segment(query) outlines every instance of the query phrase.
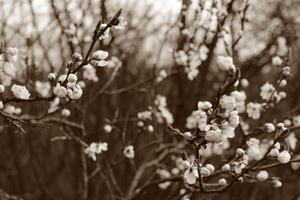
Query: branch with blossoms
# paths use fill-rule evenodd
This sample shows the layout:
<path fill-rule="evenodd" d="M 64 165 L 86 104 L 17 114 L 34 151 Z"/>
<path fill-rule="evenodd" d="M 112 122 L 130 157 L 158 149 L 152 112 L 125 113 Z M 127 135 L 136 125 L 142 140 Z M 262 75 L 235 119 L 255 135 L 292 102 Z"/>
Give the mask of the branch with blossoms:
<path fill-rule="evenodd" d="M 11 161 L 0 166 L 4 170 L 14 168 L 9 173 L 21 179 L 14 182 L 22 182 L 24 165 L 34 169 L 34 179 L 29 169 L 28 182 L 38 182 L 37 191 L 27 193 L 27 186 L 19 187 L 16 193 L 13 188 L 11 193 L 26 198 L 53 198 L 52 190 L 63 188 L 70 197 L 75 194 L 84 200 L 96 198 L 111 199 L 140 199 L 147 198 L 188 200 L 209 193 L 225 193 L 244 182 L 254 184 L 263 182 L 276 188 L 284 186 L 287 181 L 286 176 L 277 174 L 276 168 L 284 166 L 296 170 L 300 169 L 297 143 L 300 124 L 299 106 L 289 107 L 290 86 L 295 84 L 291 42 L 283 28 L 273 33 L 255 48 L 248 43 L 251 24 L 250 16 L 253 12 L 251 1 L 200 1 L 196 4 L 186 0 L 182 1 L 180 10 L 167 20 L 163 19 L 157 20 L 150 7 L 145 8 L 144 13 L 138 13 L 137 4 L 129 5 L 121 17 L 121 10 L 115 10 L 113 17 L 109 18 L 111 5 L 109 1 L 87 1 L 57 4 L 55 0 L 49 0 L 51 19 L 44 32 L 39 32 L 38 22 L 32 1 L 28 1 L 34 30 L 38 33 L 27 41 L 26 50 L 0 45 L 0 114 L 3 119 L 0 128 L 4 136 L 8 135 L 11 146 L 9 153 Z M 56 48 L 43 44 L 43 36 L 53 22 L 59 35 Z M 49 70 L 33 71 L 39 57 L 34 46 L 39 46 Z M 57 170 L 57 182 L 62 182 L 64 187 L 49 180 L 52 164 Z M 52 49 L 62 58 L 60 64 L 51 58 Z M 88 34 L 90 23 L 96 24 L 92 34 Z M 17 161 L 24 146 L 24 160 Z M 98 15 L 103 18 L 99 21 L 90 20 Z M 16 72 L 16 67 L 21 70 L 22 74 Z M 28 148 L 30 156 L 25 156 Z M 10 134 L 19 132 L 24 134 Z"/>

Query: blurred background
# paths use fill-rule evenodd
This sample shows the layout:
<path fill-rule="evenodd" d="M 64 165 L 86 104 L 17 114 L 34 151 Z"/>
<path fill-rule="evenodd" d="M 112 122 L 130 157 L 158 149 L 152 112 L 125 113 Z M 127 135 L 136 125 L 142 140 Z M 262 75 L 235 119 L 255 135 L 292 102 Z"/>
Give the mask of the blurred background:
<path fill-rule="evenodd" d="M 122 192 L 127 191 L 135 172 L 132 168 L 132 163 L 125 161 L 120 164 L 114 164 L 115 160 L 120 160 L 124 146 L 131 143 L 140 150 L 135 159 L 136 166 L 142 163 L 145 157 L 155 157 L 153 150 L 159 147 L 154 142 L 175 143 L 179 140 L 166 132 L 167 127 L 153 122 L 155 133 L 150 133 L 136 126 L 136 113 L 147 109 L 152 105 L 157 93 L 167 97 L 168 107 L 174 118 L 174 127 L 185 130 L 186 119 L 196 107 L 199 100 L 214 100 L 219 85 L 224 78 L 224 74 L 220 73 L 216 66 L 215 55 L 226 54 L 228 43 L 239 40 L 232 53 L 237 64 L 241 70 L 241 77 L 249 80 L 250 86 L 246 89 L 248 101 L 259 97 L 259 88 L 265 81 L 276 82 L 279 69 L 272 65 L 272 59 L 278 52 L 279 46 L 285 46 L 290 50 L 289 61 L 293 74 L 289 81 L 289 85 L 285 88 L 288 98 L 266 114 L 265 118 L 256 123 L 261 124 L 267 121 L 276 121 L 299 114 L 300 89 L 299 68 L 300 40 L 300 0 L 235 0 L 227 16 L 218 26 L 217 30 L 209 35 L 206 28 L 194 25 L 200 21 L 205 0 L 35 0 L 0 0 L 0 41 L 2 46 L 18 48 L 20 58 L 16 64 L 16 75 L 12 81 L 26 84 L 29 89 L 34 89 L 34 81 L 47 81 L 48 72 L 62 73 L 75 51 L 85 55 L 91 43 L 94 28 L 99 20 L 106 22 L 122 7 L 122 15 L 127 22 L 126 28 L 120 32 L 112 31 L 108 39 L 99 41 L 94 48 L 109 51 L 109 58 L 116 57 L 121 61 L 122 65 L 114 79 L 101 94 L 96 95 L 110 79 L 115 69 L 97 69 L 98 82 L 87 81 L 83 98 L 67 106 L 72 112 L 70 119 L 75 125 L 70 128 L 75 135 L 80 135 L 80 123 L 84 123 L 87 135 L 82 136 L 87 143 L 99 140 L 109 142 L 109 151 L 103 158 L 115 176 L 99 174 L 92 176 L 95 168 L 93 161 L 88 160 L 86 167 L 90 175 L 88 199 L 111 199 L 109 189 L 104 180 L 117 181 Z M 50 128 L 24 126 L 26 134 L 20 134 L 19 130 L 12 126 L 8 126 L 5 120 L 1 118 L 0 149 L 0 188 L 9 193 L 28 199 L 58 200 L 81 199 L 82 189 L 82 168 L 79 145 L 71 140 L 54 140 L 69 129 L 57 122 L 58 117 L 45 118 L 44 123 L 52 123 Z M 299 200 L 300 190 L 300 170 L 294 171 L 289 165 L 273 169 L 272 173 L 280 175 L 284 183 L 283 187 L 275 190 L 272 186 L 264 183 L 253 184 L 249 183 L 238 184 L 223 194 L 195 195 L 192 199 L 278 199 Z M 174 53 L 192 47 L 198 47 L 199 53 L 207 58 L 198 65 L 198 75 L 190 81 L 183 68 L 174 61 Z M 153 187 L 137 199 L 176 199 L 171 194 L 178 190 L 179 185 L 163 190 Z M 38 116 L 49 108 L 49 102 L 38 102 L 32 104 L 12 103 L 22 108 L 22 113 L 26 113 L 26 117 Z M 163 69 L 169 76 L 159 84 L 153 85 L 153 73 L 159 74 Z M 107 134 L 103 128 L 107 124 L 113 124 L 116 133 Z M 156 167 L 166 167 L 171 161 L 167 160 Z M 223 3 L 228 5 L 229 1 L 214 1 L 216 6 Z M 120 139 L 125 130 L 127 137 L 125 141 Z M 153 176 L 153 170 L 144 176 Z M 247 6 L 247 13 L 242 14 Z M 299 153 L 299 147 L 294 151 Z"/>

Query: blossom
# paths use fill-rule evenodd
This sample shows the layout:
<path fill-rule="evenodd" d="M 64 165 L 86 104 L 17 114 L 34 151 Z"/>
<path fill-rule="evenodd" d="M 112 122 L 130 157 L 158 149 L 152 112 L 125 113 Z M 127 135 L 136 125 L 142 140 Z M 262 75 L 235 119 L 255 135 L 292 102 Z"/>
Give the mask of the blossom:
<path fill-rule="evenodd" d="M 269 175 L 267 171 L 263 170 L 264 171 L 260 171 L 256 176 L 257 180 L 260 181 L 264 181 L 268 179 Z"/>
<path fill-rule="evenodd" d="M 70 73 L 68 76 L 68 80 L 67 78 L 68 82 L 73 83 L 77 82 L 78 78 L 77 78 L 76 74 Z"/>
<path fill-rule="evenodd" d="M 54 94 L 58 97 L 62 98 L 67 96 L 68 92 L 67 88 L 64 88 L 66 87 L 60 85 L 60 83 L 57 83 L 55 87 L 53 89 Z"/>
<path fill-rule="evenodd" d="M 96 74 L 96 69 L 90 64 L 86 64 L 88 65 L 83 66 L 83 78 L 87 80 L 93 81 L 94 82 L 98 82 L 99 80 L 99 79 Z"/>
<path fill-rule="evenodd" d="M 96 50 L 98 51 L 93 52 L 91 57 L 93 58 L 91 59 L 99 60 L 103 60 L 107 58 L 109 54 L 108 53 L 107 51 L 100 50 Z"/>
<path fill-rule="evenodd" d="M 274 56 L 272 59 L 272 64 L 276 66 L 278 66 L 282 65 L 283 61 L 279 56 Z"/>
<path fill-rule="evenodd" d="M 266 132 L 270 133 L 275 131 L 275 127 L 274 124 L 270 123 L 265 123 L 264 128 L 266 131 Z"/>
<path fill-rule="evenodd" d="M 124 156 L 131 159 L 134 158 L 135 154 L 134 147 L 131 145 L 129 145 L 125 147 L 123 151 Z"/>
<path fill-rule="evenodd" d="M 282 186 L 282 182 L 278 180 L 275 180 L 273 183 L 275 188 L 278 188 Z"/>
<path fill-rule="evenodd" d="M 68 109 L 62 109 L 61 114 L 63 117 L 69 117 L 71 115 L 71 111 Z"/>
<path fill-rule="evenodd" d="M 206 164 L 205 167 L 206 168 L 208 169 L 210 173 L 213 173 L 215 169 L 215 167 L 211 164 Z"/>
<path fill-rule="evenodd" d="M 206 101 L 199 101 L 197 105 L 199 110 L 206 110 L 211 108 L 212 106 L 212 104 L 210 102 Z"/>
<path fill-rule="evenodd" d="M 14 84 L 11 88 L 11 90 L 14 96 L 15 97 L 19 99 L 29 99 L 30 94 L 26 88 L 25 86 L 18 85 Z"/>
<path fill-rule="evenodd" d="M 102 143 L 101 142 L 97 143 L 94 142 L 90 144 L 85 150 L 85 154 L 87 154 L 92 160 L 96 161 L 96 155 L 106 151 L 108 150 L 108 144 L 106 142 Z"/>
<path fill-rule="evenodd" d="M 79 86 L 81 85 L 76 84 L 75 86 L 67 89 L 67 92 L 70 99 L 78 99 L 82 96 L 83 92 L 81 87 Z"/>
<path fill-rule="evenodd" d="M 261 104 L 257 103 L 255 103 L 251 102 L 247 104 L 247 110 L 246 110 L 249 117 L 251 117 L 253 119 L 259 119 L 261 114 L 262 107 Z"/>
<path fill-rule="evenodd" d="M 184 180 L 186 183 L 191 185 L 196 183 L 197 181 L 197 177 L 199 176 L 196 168 L 195 167 L 191 167 L 189 168 L 185 171 L 183 176 Z"/>
<path fill-rule="evenodd" d="M 176 63 L 180 65 L 186 66 L 188 62 L 188 57 L 186 53 L 182 50 L 179 51 L 174 54 L 174 55 Z"/>
<path fill-rule="evenodd" d="M 227 183 L 226 179 L 222 178 L 220 180 L 219 178 L 219 182 L 218 180 L 219 185 L 223 186 L 227 185 Z"/>
<path fill-rule="evenodd" d="M 56 76 L 54 73 L 49 73 L 48 75 L 48 79 L 51 80 L 55 80 Z"/>
<path fill-rule="evenodd" d="M 247 88 L 249 85 L 249 81 L 246 79 L 244 78 L 240 80 L 240 84 L 243 88 Z"/>
<path fill-rule="evenodd" d="M 213 142 L 218 143 L 223 142 L 226 138 L 227 137 L 223 134 L 222 133 L 221 129 L 214 125 L 210 125 L 210 130 L 208 130 L 205 134 L 205 140 L 207 140 L 209 142 Z"/>
<path fill-rule="evenodd" d="M 108 56 L 109 55 L 107 51 L 99 50 L 98 50 L 94 52 L 91 57 L 92 57 L 93 60 L 90 63 L 94 66 L 104 67 L 108 65 L 108 61 L 105 60 Z"/>
<path fill-rule="evenodd" d="M 266 101 L 271 100 L 269 99 L 273 96 L 271 95 L 274 95 L 275 89 L 275 87 L 271 84 L 267 82 L 259 89 L 261 90 L 260 95 L 263 100 L 268 100 Z"/>
<path fill-rule="evenodd" d="M 111 133 L 112 129 L 113 129 L 111 125 L 107 124 L 104 126 L 104 131 L 107 133 Z"/>
<path fill-rule="evenodd" d="M 3 109 L 4 107 L 4 105 L 2 101 L 0 101 L 0 109 Z"/>
<path fill-rule="evenodd" d="M 200 170 L 200 174 L 205 177 L 210 175 L 211 173 L 209 169 L 205 167 L 201 167 Z"/>
<path fill-rule="evenodd" d="M 229 116 L 229 125 L 234 128 L 236 128 L 239 124 L 239 116 L 237 111 L 232 111 Z"/>
<path fill-rule="evenodd" d="M 230 165 L 228 164 L 224 164 L 221 169 L 223 170 L 221 171 L 226 171 L 224 172 L 230 171 Z"/>
<path fill-rule="evenodd" d="M 233 62 L 233 58 L 228 56 L 218 56 L 217 61 L 217 63 L 220 69 L 224 71 L 231 71 L 235 72 L 236 68 Z"/>
<path fill-rule="evenodd" d="M 226 111 L 230 111 L 234 110 L 234 109 L 236 105 L 236 100 L 235 98 L 231 96 L 223 95 L 220 100 L 220 106 L 226 110 Z"/>
<path fill-rule="evenodd" d="M 43 97 L 47 97 L 49 94 L 49 92 L 51 88 L 51 86 L 49 82 L 45 82 L 37 81 L 35 83 L 36 90 L 39 94 L 40 95 Z"/>
<path fill-rule="evenodd" d="M 286 150 L 282 150 L 284 151 L 280 152 L 277 158 L 277 160 L 281 163 L 288 163 L 290 161 L 291 157 L 290 153 Z"/>

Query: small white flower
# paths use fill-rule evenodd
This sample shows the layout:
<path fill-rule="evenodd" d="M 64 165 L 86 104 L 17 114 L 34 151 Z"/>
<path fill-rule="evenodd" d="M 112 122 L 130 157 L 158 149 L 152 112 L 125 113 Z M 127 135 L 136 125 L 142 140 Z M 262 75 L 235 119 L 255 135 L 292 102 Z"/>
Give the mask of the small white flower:
<path fill-rule="evenodd" d="M 210 102 L 206 101 L 199 101 L 197 105 L 199 110 L 207 110 L 211 108 L 212 106 L 212 104 Z"/>
<path fill-rule="evenodd" d="M 148 125 L 147 128 L 147 129 L 151 134 L 154 130 L 154 127 L 152 125 Z"/>
<path fill-rule="evenodd" d="M 100 50 L 96 50 L 98 51 L 93 52 L 91 57 L 93 58 L 91 59 L 99 60 L 103 60 L 107 58 L 109 54 L 108 53 L 107 51 Z"/>
<path fill-rule="evenodd" d="M 103 143 L 99 142 L 100 143 L 94 143 L 94 142 L 90 144 L 85 150 L 85 154 L 87 154 L 92 160 L 96 161 L 96 155 L 106 151 L 108 150 L 108 145 L 107 143 Z"/>
<path fill-rule="evenodd" d="M 60 83 L 57 83 L 55 87 L 53 89 L 54 94 L 58 97 L 62 98 L 67 96 L 68 92 L 68 91 L 65 87 L 60 85 Z"/>
<path fill-rule="evenodd" d="M 205 167 L 206 168 L 208 169 L 210 173 L 213 173 L 215 169 L 215 167 L 211 164 L 206 164 Z"/>
<path fill-rule="evenodd" d="M 275 180 L 273 183 L 275 188 L 283 187 L 282 186 L 282 182 L 278 180 Z"/>
<path fill-rule="evenodd" d="M 241 79 L 240 82 L 240 83 L 243 88 L 247 88 L 249 85 L 249 81 L 248 80 L 244 78 L 245 79 Z"/>
<path fill-rule="evenodd" d="M 107 124 L 104 126 L 104 131 L 107 133 L 111 133 L 112 129 L 113 129 L 111 125 Z"/>
<path fill-rule="evenodd" d="M 239 116 L 237 111 L 233 111 L 230 113 L 229 120 L 229 125 L 234 128 L 236 128 L 239 124 Z"/>
<path fill-rule="evenodd" d="M 129 145 L 125 147 L 123 151 L 124 156 L 131 159 L 135 157 L 134 147 L 131 145 Z"/>
<path fill-rule="evenodd" d="M 225 141 L 226 137 L 227 136 L 223 135 L 221 129 L 220 130 L 217 126 L 211 125 L 210 128 L 211 129 L 207 131 L 205 135 L 205 140 L 207 140 L 209 142 L 220 143 Z"/>
<path fill-rule="evenodd" d="M 225 186 L 227 185 L 227 183 L 226 179 L 222 178 L 220 179 L 219 179 L 218 183 L 220 184 L 218 185 Z"/>
<path fill-rule="evenodd" d="M 231 96 L 223 95 L 220 100 L 220 103 L 221 107 L 225 109 L 226 111 L 230 111 L 234 110 L 235 106 L 236 106 L 236 102 L 235 98 Z"/>
<path fill-rule="evenodd" d="M 276 56 L 272 58 L 272 64 L 276 66 L 281 66 L 283 62 L 283 60 L 278 56 Z"/>
<path fill-rule="evenodd" d="M 266 101 L 270 100 L 270 99 L 274 93 L 275 91 L 275 87 L 271 84 L 267 82 L 260 88 L 261 90 L 260 95 L 263 100 L 268 100 Z"/>
<path fill-rule="evenodd" d="M 255 120 L 260 118 L 262 108 L 261 104 L 257 103 L 256 103 L 251 102 L 247 104 L 247 112 L 248 116 Z"/>
<path fill-rule="evenodd" d="M 275 148 L 272 148 L 269 154 L 268 155 L 272 157 L 277 158 L 279 154 L 279 150 Z"/>
<path fill-rule="evenodd" d="M 2 101 L 0 101 L 0 109 L 3 109 L 4 106 Z"/>
<path fill-rule="evenodd" d="M 188 55 L 182 50 L 179 51 L 174 54 L 174 55 L 176 63 L 180 65 L 186 66 L 188 63 Z"/>
<path fill-rule="evenodd" d="M 67 75 L 65 74 L 62 75 L 58 77 L 58 82 L 62 83 L 67 79 Z"/>
<path fill-rule="evenodd" d="M 235 72 L 236 68 L 233 62 L 233 58 L 228 56 L 218 56 L 217 63 L 220 69 L 224 71 L 230 71 Z"/>
<path fill-rule="evenodd" d="M 61 114 L 63 117 L 69 117 L 71 115 L 71 111 L 68 109 L 62 109 Z"/>
<path fill-rule="evenodd" d="M 193 136 L 191 132 L 185 132 L 183 135 L 185 139 L 189 140 L 192 139 Z"/>
<path fill-rule="evenodd" d="M 290 161 L 291 157 L 290 153 L 286 150 L 282 150 L 284 151 L 280 152 L 277 158 L 277 160 L 281 163 L 288 163 Z"/>
<path fill-rule="evenodd" d="M 279 86 L 280 87 L 282 88 L 286 86 L 287 85 L 287 81 L 288 80 L 284 79 L 280 81 Z"/>
<path fill-rule="evenodd" d="M 14 96 L 15 97 L 19 99 L 29 99 L 30 94 L 26 88 L 25 86 L 18 85 L 14 84 L 11 88 L 11 90 Z"/>
<path fill-rule="evenodd" d="M 224 172 L 230 171 L 230 165 L 228 164 L 224 164 L 222 167 L 222 171 L 226 171 Z"/>
<path fill-rule="evenodd" d="M 73 83 L 77 82 L 78 79 L 76 75 L 72 73 L 68 75 L 68 82 Z"/>
<path fill-rule="evenodd" d="M 68 88 L 67 92 L 70 99 L 78 99 L 82 96 L 83 92 L 81 87 L 79 86 L 81 85 L 76 84 L 74 87 L 70 88 Z"/>
<path fill-rule="evenodd" d="M 264 128 L 266 131 L 266 132 L 270 133 L 275 131 L 275 127 L 273 123 L 265 123 Z"/>
<path fill-rule="evenodd" d="M 257 175 L 256 177 L 258 181 L 264 181 L 268 179 L 269 175 L 267 171 L 263 170 L 264 171 L 260 171 Z"/>
<path fill-rule="evenodd" d="M 197 181 L 197 177 L 195 173 L 195 169 L 194 171 L 192 167 L 190 168 L 188 168 L 184 173 L 183 177 L 185 182 L 188 184 L 192 185 L 196 183 Z"/>
<path fill-rule="evenodd" d="M 48 76 L 48 78 L 50 81 L 55 80 L 56 76 L 54 73 L 49 73 Z"/>
<path fill-rule="evenodd" d="M 205 177 L 210 175 L 211 174 L 210 170 L 205 167 L 201 167 L 200 170 L 200 174 Z"/>

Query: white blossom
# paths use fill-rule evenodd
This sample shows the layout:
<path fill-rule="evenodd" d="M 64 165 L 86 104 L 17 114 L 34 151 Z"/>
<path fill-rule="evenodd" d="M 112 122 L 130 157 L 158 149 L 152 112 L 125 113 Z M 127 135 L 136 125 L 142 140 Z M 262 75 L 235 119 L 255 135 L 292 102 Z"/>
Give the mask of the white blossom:
<path fill-rule="evenodd" d="M 260 181 L 264 181 L 268 179 L 269 175 L 267 171 L 263 170 L 264 171 L 260 171 L 256 176 L 257 180 Z"/>
<path fill-rule="evenodd" d="M 271 99 L 272 95 L 274 95 L 275 91 L 275 87 L 271 84 L 267 82 L 260 88 L 261 90 L 260 95 L 263 100 L 267 100 L 267 101 Z"/>
<path fill-rule="evenodd" d="M 29 99 L 30 94 L 26 88 L 25 86 L 18 85 L 14 84 L 11 88 L 11 90 L 14 96 L 15 97 L 19 99 Z"/>
<path fill-rule="evenodd" d="M 77 84 L 73 87 L 69 88 L 68 88 L 67 92 L 70 99 L 78 99 L 82 96 L 83 92 L 81 87 Z"/>
<path fill-rule="evenodd" d="M 291 157 L 290 153 L 286 150 L 282 150 L 284 151 L 280 152 L 277 158 L 277 160 L 281 163 L 288 163 L 290 161 Z"/>
<path fill-rule="evenodd" d="M 85 150 L 85 154 L 87 154 L 92 160 L 96 161 L 96 155 L 99 154 L 100 154 L 108 150 L 108 144 L 106 142 L 102 143 L 101 142 L 97 143 L 94 142 L 90 144 Z"/>
<path fill-rule="evenodd" d="M 251 102 L 247 104 L 247 110 L 246 110 L 249 117 L 253 119 L 255 119 L 255 120 L 260 118 L 262 108 L 261 104 L 257 103 L 255 103 Z"/>
<path fill-rule="evenodd" d="M 68 92 L 67 88 L 64 88 L 66 87 L 60 85 L 60 83 L 57 83 L 55 87 L 53 89 L 54 94 L 58 97 L 62 98 L 67 96 Z"/>
<path fill-rule="evenodd" d="M 235 72 L 236 70 L 236 68 L 233 62 L 233 58 L 228 56 L 218 56 L 217 61 L 217 63 L 220 69 L 224 71 L 230 71 Z"/>
<path fill-rule="evenodd" d="M 71 111 L 70 110 L 65 108 L 66 109 L 62 109 L 61 114 L 63 117 L 69 117 L 71 115 Z"/>
<path fill-rule="evenodd" d="M 125 147 L 123 151 L 124 156 L 131 159 L 135 157 L 135 153 L 134 148 L 132 145 L 129 145 Z"/>

